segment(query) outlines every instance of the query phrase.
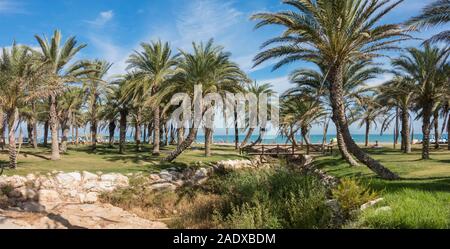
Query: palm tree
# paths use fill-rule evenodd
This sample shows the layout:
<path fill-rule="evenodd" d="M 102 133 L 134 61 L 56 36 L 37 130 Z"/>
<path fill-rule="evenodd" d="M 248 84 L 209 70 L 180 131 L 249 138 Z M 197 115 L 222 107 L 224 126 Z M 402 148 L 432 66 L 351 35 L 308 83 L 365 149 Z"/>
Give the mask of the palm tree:
<path fill-rule="evenodd" d="M 254 94 L 256 96 L 256 100 L 259 100 L 260 95 L 262 94 L 271 95 L 276 93 L 272 89 L 272 85 L 268 83 L 260 85 L 255 81 L 254 83 L 246 87 L 246 92 L 250 94 Z M 240 148 L 241 148 L 245 147 L 251 137 L 254 130 L 255 130 L 255 126 L 254 128 L 250 123 L 252 122 L 248 121 L 250 122 L 246 122 L 249 124 L 248 131 L 243 141 L 240 146 Z M 263 129 L 262 126 L 261 129 Z"/>
<path fill-rule="evenodd" d="M 381 177 L 388 179 L 395 179 L 399 177 L 363 151 L 353 140 L 349 130 L 345 112 L 344 92 L 343 88 L 345 67 L 353 61 L 373 58 L 379 56 L 381 50 L 397 49 L 394 43 L 409 38 L 399 24 L 390 24 L 376 25 L 384 16 L 403 1 L 394 1 L 374 0 L 363 0 L 359 1 L 351 0 L 284 0 L 283 3 L 291 6 L 296 10 L 273 13 L 260 13 L 253 15 L 252 19 L 261 21 L 255 27 L 259 28 L 269 25 L 278 25 L 286 28 L 281 36 L 272 39 L 263 44 L 263 47 L 278 45 L 270 48 L 258 54 L 255 58 L 255 66 L 260 64 L 270 59 L 281 58 L 279 62 L 274 65 L 274 70 L 293 62 L 301 60 L 325 64 L 327 78 L 330 83 L 330 97 L 333 110 L 333 115 L 338 125 L 349 151 L 360 161 Z"/>
<path fill-rule="evenodd" d="M 381 93 L 378 97 L 378 102 L 387 104 L 399 109 L 399 113 L 401 121 L 401 148 L 404 153 L 411 153 L 410 128 L 410 109 L 412 108 L 414 101 L 414 93 L 413 91 L 414 83 L 410 81 L 406 78 L 400 76 L 396 76 L 396 77 L 380 86 L 380 91 Z"/>
<path fill-rule="evenodd" d="M 86 101 L 90 115 L 89 121 L 91 126 L 92 144 L 92 151 L 96 150 L 97 141 L 97 137 L 99 114 L 99 108 L 102 99 L 106 94 L 109 88 L 107 82 L 103 79 L 107 74 L 112 65 L 111 63 L 101 60 L 87 61 L 89 60 L 78 61 L 70 71 L 77 74 L 82 74 L 84 79 L 83 84 L 83 88 L 85 95 Z"/>
<path fill-rule="evenodd" d="M 301 135 L 307 146 L 307 154 L 309 154 L 309 146 L 311 143 L 309 139 L 309 134 L 313 124 L 318 122 L 322 118 L 328 114 L 325 109 L 315 97 L 306 93 L 302 95 L 291 96 L 293 95 L 284 95 L 282 101 L 281 106 L 282 128 L 287 128 L 291 131 L 288 135 L 294 144 L 296 144 L 295 139 L 295 135 L 296 131 L 300 130 Z"/>
<path fill-rule="evenodd" d="M 37 83 L 43 79 L 42 69 L 40 64 L 36 62 L 34 57 L 29 48 L 14 43 L 10 49 L 3 48 L 3 51 L 0 58 L 0 104 L 2 111 L 6 114 L 6 118 L 9 130 L 9 164 L 10 168 L 16 168 L 17 164 L 17 156 L 15 134 L 19 121 L 19 109 L 29 104 L 43 94 Z"/>
<path fill-rule="evenodd" d="M 292 72 L 290 76 L 290 80 L 295 86 L 287 91 L 284 95 L 294 95 L 292 96 L 302 95 L 306 93 L 316 96 L 317 100 L 321 102 L 321 105 L 331 108 L 330 90 L 331 84 L 327 79 L 327 73 L 325 65 L 321 65 L 318 70 L 310 69 L 299 69 Z M 368 60 L 361 60 L 346 66 L 345 70 L 343 86 L 346 106 L 349 108 L 356 103 L 356 98 L 367 91 L 366 82 L 377 77 L 378 74 L 382 72 L 382 70 Z M 336 127 L 336 136 L 339 149 L 344 160 L 345 160 L 352 166 L 358 166 L 357 162 L 348 151 L 347 147 L 339 128 L 337 120 L 333 116 L 331 112 L 328 116 L 331 116 Z M 351 116 L 352 113 L 348 113 L 347 116 Z"/>
<path fill-rule="evenodd" d="M 246 78 L 244 74 L 235 63 L 230 62 L 230 53 L 223 52 L 223 47 L 214 45 L 212 38 L 205 44 L 201 43 L 199 44 L 193 43 L 193 53 L 189 53 L 180 49 L 181 59 L 177 67 L 179 71 L 173 80 L 173 86 L 165 86 L 165 93 L 172 93 L 180 91 L 186 93 L 195 101 L 199 98 L 203 98 L 203 96 L 194 96 L 195 89 L 198 85 L 202 86 L 203 95 L 210 93 L 220 93 L 222 89 L 227 89 L 227 86 L 236 84 L 236 82 L 242 82 Z M 205 110 L 202 110 L 198 117 L 194 118 L 191 122 L 188 137 L 164 160 L 170 162 L 174 160 L 192 144 L 197 135 L 198 129 L 204 114 Z M 211 133 L 210 129 L 205 136 L 205 154 L 208 154 L 208 148 L 210 143 Z"/>
<path fill-rule="evenodd" d="M 49 85 L 50 91 L 49 104 L 50 102 L 49 119 L 49 123 L 51 131 L 52 143 L 52 151 L 51 160 L 59 160 L 60 158 L 58 131 L 57 101 L 57 97 L 61 92 L 62 86 L 69 81 L 73 81 L 73 78 L 67 76 L 63 71 L 65 67 L 75 56 L 78 52 L 86 46 L 85 44 L 77 45 L 76 37 L 69 37 L 61 47 L 61 32 L 56 29 L 50 41 L 44 36 L 43 38 L 37 35 L 35 37 L 39 44 L 42 55 L 42 61 L 46 63 L 49 72 L 48 79 L 46 80 Z"/>
<path fill-rule="evenodd" d="M 136 51 L 128 58 L 129 67 L 127 68 L 136 70 L 136 75 L 133 81 L 130 81 L 126 91 L 137 103 L 142 103 L 156 94 L 162 84 L 169 80 L 174 75 L 177 62 L 176 57 L 172 56 L 172 51 L 169 44 L 160 41 L 149 43 L 141 43 L 142 52 Z M 160 155 L 160 107 L 159 103 L 154 103 L 153 108 L 154 140 L 152 155 Z"/>
<path fill-rule="evenodd" d="M 415 28 L 427 28 L 433 26 L 442 25 L 450 22 L 450 0 L 437 0 L 430 4 L 425 7 L 420 15 L 412 18 L 406 24 Z M 427 42 L 435 43 L 438 42 L 443 42 L 450 43 L 450 30 L 446 30 L 430 38 Z"/>
<path fill-rule="evenodd" d="M 413 83 L 414 101 L 416 105 L 415 108 L 419 113 L 418 118 L 421 117 L 423 122 L 422 128 L 423 138 L 422 159 L 429 159 L 429 148 L 431 124 L 431 118 L 434 112 L 439 105 L 448 88 L 448 84 L 450 72 L 450 68 L 447 59 L 450 53 L 445 49 L 434 48 L 426 43 L 424 49 L 411 48 L 407 49 L 407 54 L 403 55 L 399 58 L 392 60 L 396 70 L 406 78 Z"/>
<path fill-rule="evenodd" d="M 128 86 L 130 81 L 134 81 L 135 74 L 131 72 L 118 78 L 116 81 L 112 82 L 112 91 L 110 91 L 112 95 L 110 99 L 113 99 L 112 103 L 114 104 L 111 113 L 118 113 L 119 117 L 119 153 L 125 153 L 126 145 L 125 147 L 126 142 L 127 120 L 129 114 L 131 109 L 132 109 L 133 103 L 131 96 L 128 94 L 126 94 L 126 89 Z"/>
<path fill-rule="evenodd" d="M 359 127 L 365 126 L 365 147 L 369 147 L 369 137 L 370 129 L 374 126 L 376 128 L 381 119 L 381 117 L 385 116 L 386 112 L 386 108 L 383 108 L 383 104 L 379 103 L 375 94 L 371 96 L 364 96 L 359 99 L 361 109 L 360 116 L 360 120 Z"/>
<path fill-rule="evenodd" d="M 81 109 L 83 102 L 83 90 L 77 87 L 68 87 L 60 97 L 57 109 L 61 127 L 62 133 L 61 144 L 60 151 L 63 153 L 67 152 L 67 146 L 70 129 L 71 122 L 76 112 Z"/>

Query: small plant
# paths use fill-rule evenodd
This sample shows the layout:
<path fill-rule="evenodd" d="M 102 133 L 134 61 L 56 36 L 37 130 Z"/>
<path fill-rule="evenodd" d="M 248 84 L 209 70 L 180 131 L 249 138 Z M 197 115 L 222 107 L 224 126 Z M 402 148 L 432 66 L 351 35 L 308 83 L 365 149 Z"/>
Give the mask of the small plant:
<path fill-rule="evenodd" d="M 332 190 L 332 194 L 333 198 L 337 200 L 341 208 L 343 214 L 347 219 L 352 212 L 360 208 L 360 206 L 372 200 L 374 200 L 378 197 L 378 193 L 369 189 L 359 181 L 354 179 L 343 178 L 340 183 L 336 188 Z"/>

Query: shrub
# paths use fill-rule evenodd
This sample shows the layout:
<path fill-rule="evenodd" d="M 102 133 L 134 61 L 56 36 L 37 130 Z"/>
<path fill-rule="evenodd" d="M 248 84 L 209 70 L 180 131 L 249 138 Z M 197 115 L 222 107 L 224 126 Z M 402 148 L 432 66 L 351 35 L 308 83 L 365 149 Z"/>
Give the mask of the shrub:
<path fill-rule="evenodd" d="M 377 198 L 377 193 L 371 190 L 364 185 L 360 181 L 353 179 L 343 178 L 340 183 L 336 188 L 332 190 L 332 194 L 333 198 L 337 200 L 344 216 L 348 218 L 353 211 L 359 209 L 361 205 Z"/>
<path fill-rule="evenodd" d="M 231 173 L 222 180 L 216 180 L 214 189 L 223 195 L 226 205 L 220 210 L 216 210 L 216 216 L 218 220 L 223 221 L 222 225 L 226 228 L 254 228 L 258 229 L 269 228 L 326 228 L 330 226 L 331 213 L 326 204 L 326 189 L 315 177 L 302 175 L 285 170 L 262 170 L 257 172 L 253 171 L 241 171 Z"/>
<path fill-rule="evenodd" d="M 370 208 L 363 212 L 358 221 L 356 226 L 381 229 L 446 229 L 450 228 L 450 207 L 448 203 L 450 203 L 449 197 L 442 193 L 434 193 L 426 191 L 410 190 L 405 189 L 399 192 L 385 196 L 385 201 L 388 206 L 391 207 L 391 211 L 384 211 L 380 210 L 375 207 Z"/>

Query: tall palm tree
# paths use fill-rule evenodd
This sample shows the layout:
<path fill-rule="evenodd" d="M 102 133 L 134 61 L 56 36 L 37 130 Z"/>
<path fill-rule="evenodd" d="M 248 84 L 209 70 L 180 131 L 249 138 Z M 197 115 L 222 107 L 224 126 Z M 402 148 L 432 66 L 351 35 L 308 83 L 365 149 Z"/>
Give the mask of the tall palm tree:
<path fill-rule="evenodd" d="M 264 84 L 260 85 L 255 81 L 254 83 L 247 86 L 246 88 L 246 92 L 252 94 L 254 94 L 257 98 L 258 101 L 261 94 L 271 95 L 276 93 L 272 90 L 273 86 L 269 83 Z M 252 135 L 255 129 L 255 127 L 251 126 L 250 122 L 246 122 L 249 124 L 248 131 L 243 141 L 240 146 L 241 148 L 245 147 Z"/>
<path fill-rule="evenodd" d="M 49 119 L 49 123 L 51 131 L 52 143 L 52 151 L 51 160 L 60 160 L 58 132 L 57 99 L 58 96 L 61 92 L 62 87 L 66 82 L 74 80 L 72 78 L 68 77 L 63 70 L 75 56 L 78 52 L 86 46 L 85 44 L 77 45 L 76 37 L 70 37 L 61 45 L 62 36 L 60 30 L 55 30 L 50 42 L 46 37 L 35 36 L 36 40 L 38 41 L 42 59 L 48 67 L 49 76 L 47 80 L 50 90 L 49 104 L 50 102 Z"/>
<path fill-rule="evenodd" d="M 104 79 L 112 65 L 112 64 L 106 61 L 100 60 L 95 60 L 91 61 L 87 60 L 82 60 L 77 63 L 70 71 L 77 74 L 82 74 L 83 82 L 83 88 L 85 95 L 86 101 L 90 115 L 89 121 L 91 126 L 92 144 L 92 151 L 96 150 L 97 141 L 97 137 L 99 117 L 99 106 L 101 105 L 101 101 L 107 93 L 108 89 L 108 83 Z"/>
<path fill-rule="evenodd" d="M 119 117 L 119 153 L 124 154 L 127 146 L 125 146 L 126 142 L 127 120 L 131 109 L 133 105 L 133 101 L 130 95 L 126 93 L 126 89 L 128 86 L 130 81 L 134 81 L 135 74 L 131 72 L 124 75 L 120 76 L 116 81 L 112 82 L 111 89 L 110 93 L 112 94 L 111 99 L 115 100 L 112 101 L 113 105 L 112 113 L 118 113 Z"/>
<path fill-rule="evenodd" d="M 360 120 L 359 127 L 365 126 L 365 147 L 369 147 L 369 135 L 370 131 L 373 126 L 377 127 L 382 117 L 386 115 L 386 110 L 383 106 L 383 104 L 378 102 L 376 94 L 371 96 L 364 96 L 359 99 L 361 109 L 360 116 Z"/>
<path fill-rule="evenodd" d="M 446 24 L 450 22 L 450 0 L 437 0 L 432 3 L 426 6 L 423 10 L 421 14 L 410 19 L 406 24 L 416 28 L 426 28 L 434 26 Z M 430 38 L 427 42 L 431 42 L 433 43 L 440 42 L 446 42 L 448 45 L 450 42 L 450 30 L 446 30 Z"/>
<path fill-rule="evenodd" d="M 136 75 L 133 81 L 129 81 L 129 86 L 126 90 L 126 93 L 131 95 L 136 103 L 142 103 L 147 99 L 153 97 L 158 91 L 161 85 L 170 79 L 175 74 L 175 67 L 177 64 L 177 59 L 172 55 L 172 51 L 169 44 L 159 41 L 148 43 L 142 43 L 141 46 L 142 51 L 136 51 L 128 58 L 129 67 L 127 68 L 136 70 Z M 153 155 L 160 155 L 160 106 L 158 102 L 153 105 L 153 116 L 154 132 Z"/>
<path fill-rule="evenodd" d="M 431 117 L 448 89 L 448 84 L 450 72 L 450 67 L 448 61 L 449 52 L 445 49 L 441 49 L 425 44 L 424 49 L 411 48 L 407 49 L 407 53 L 399 58 L 392 60 L 396 70 L 406 78 L 413 83 L 414 101 L 416 105 L 415 108 L 419 113 L 418 118 L 422 118 L 423 125 L 422 126 L 423 140 L 422 159 L 429 159 L 429 148 L 431 124 Z"/>
<path fill-rule="evenodd" d="M 231 54 L 223 51 L 223 47 L 214 45 L 212 38 L 206 44 L 202 43 L 199 44 L 193 43 L 193 53 L 189 53 L 180 49 L 181 59 L 178 65 L 179 71 L 173 80 L 172 86 L 166 85 L 164 91 L 167 93 L 172 93 L 180 91 L 188 94 L 194 101 L 198 98 L 202 98 L 209 93 L 219 93 L 223 86 L 244 81 L 245 75 L 235 63 L 230 62 L 230 58 Z M 171 154 L 164 159 L 166 161 L 173 161 L 193 143 L 197 135 L 199 127 L 203 117 L 205 110 L 202 109 L 201 118 L 194 118 L 191 122 L 188 136 Z M 202 92 L 203 96 L 194 96 L 196 85 L 202 85 Z M 209 145 L 210 141 L 210 132 L 205 137 L 205 145 Z M 205 154 L 208 154 L 208 148 L 205 148 Z"/>
<path fill-rule="evenodd" d="M 379 102 L 394 106 L 400 110 L 399 112 L 401 123 L 401 148 L 404 153 L 411 153 L 410 128 L 410 110 L 413 106 L 414 102 L 414 83 L 406 78 L 400 76 L 396 76 L 396 77 L 380 86 L 380 94 L 378 97 L 378 102 Z"/>
<path fill-rule="evenodd" d="M 59 102 L 57 107 L 58 115 L 60 122 L 62 133 L 61 143 L 60 150 L 63 153 L 67 152 L 67 146 L 71 123 L 76 112 L 82 108 L 83 102 L 83 90 L 77 87 L 68 87 L 60 97 Z"/>
<path fill-rule="evenodd" d="M 294 70 L 290 76 L 290 80 L 295 85 L 284 94 L 289 95 L 302 95 L 306 93 L 316 96 L 317 100 L 321 102 L 321 105 L 331 108 L 330 90 L 331 84 L 327 79 L 327 68 L 322 64 L 317 70 L 313 69 L 302 69 Z M 382 70 L 368 60 L 361 60 L 346 66 L 344 76 L 344 82 L 343 86 L 345 102 L 348 107 L 356 104 L 355 99 L 366 92 L 366 82 L 377 77 Z M 352 166 L 357 166 L 358 164 L 351 154 L 349 153 L 338 124 L 337 120 L 330 114 L 336 127 L 336 136 L 339 149 L 344 160 L 345 160 Z M 350 116 L 351 112 L 346 115 Z"/>
<path fill-rule="evenodd" d="M 270 59 L 281 58 L 279 62 L 274 65 L 274 70 L 288 64 L 299 60 L 324 63 L 327 69 L 327 78 L 330 82 L 330 95 L 334 118 L 338 125 L 349 151 L 360 161 L 381 177 L 388 179 L 395 179 L 399 177 L 368 155 L 352 140 L 345 113 L 345 108 L 343 84 L 345 67 L 353 61 L 364 59 L 369 59 L 379 56 L 382 50 L 396 49 L 395 43 L 408 38 L 400 24 L 386 24 L 378 25 L 379 21 L 388 13 L 403 1 L 375 0 L 284 0 L 283 3 L 292 6 L 294 10 L 275 13 L 259 13 L 252 16 L 253 20 L 259 20 L 256 29 L 269 25 L 279 25 L 285 29 L 281 35 L 270 40 L 263 44 L 264 47 L 278 45 L 267 49 L 255 57 L 255 66 L 260 64 Z"/>
<path fill-rule="evenodd" d="M 19 121 L 19 108 L 24 107 L 42 95 L 43 93 L 38 85 L 44 77 L 43 77 L 41 64 L 36 63 L 35 59 L 29 48 L 14 43 L 10 49 L 3 48 L 0 58 L 0 106 L 3 112 L 5 113 L 9 131 L 9 166 L 12 168 L 16 168 L 17 164 L 17 156 L 15 134 Z"/>

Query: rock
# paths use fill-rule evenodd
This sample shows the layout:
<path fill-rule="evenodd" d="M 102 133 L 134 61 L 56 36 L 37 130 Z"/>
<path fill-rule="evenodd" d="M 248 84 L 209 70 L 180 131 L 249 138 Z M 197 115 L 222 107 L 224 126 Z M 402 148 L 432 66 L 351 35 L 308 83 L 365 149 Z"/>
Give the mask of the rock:
<path fill-rule="evenodd" d="M 378 198 L 378 199 L 371 201 L 368 202 L 364 204 L 360 207 L 361 212 L 362 211 L 370 207 L 374 206 L 378 203 L 384 200 L 383 198 Z"/>
<path fill-rule="evenodd" d="M 129 182 L 129 178 L 121 174 L 115 173 L 110 173 L 108 174 L 101 175 L 101 177 L 100 178 L 102 182 L 111 182 L 113 185 L 117 185 L 117 187 L 124 187 L 128 186 Z"/>
<path fill-rule="evenodd" d="M 62 202 L 62 201 L 58 192 L 54 190 L 41 190 L 38 192 L 39 198 L 39 203 L 44 206 L 49 207 L 55 206 L 56 205 Z"/>
<path fill-rule="evenodd" d="M 95 192 L 91 192 L 87 193 L 83 202 L 84 203 L 91 203 L 89 204 L 96 203 L 98 200 L 98 194 Z"/>
<path fill-rule="evenodd" d="M 21 203 L 20 207 L 23 211 L 30 212 L 43 212 L 45 211 L 45 207 L 41 205 L 37 202 L 31 201 L 27 201 L 29 202 L 25 202 Z"/>
<path fill-rule="evenodd" d="M 13 188 L 19 188 L 24 186 L 27 181 L 28 180 L 24 177 L 15 175 L 8 178 L 7 181 L 8 185 L 9 185 Z"/>
<path fill-rule="evenodd" d="M 193 179 L 194 181 L 198 181 L 207 177 L 208 177 L 208 170 L 205 168 L 201 168 L 197 170 L 194 174 Z"/>
<path fill-rule="evenodd" d="M 177 188 L 176 187 L 174 184 L 165 182 L 167 183 L 159 183 L 151 185 L 150 188 L 155 191 L 173 191 Z"/>
<path fill-rule="evenodd" d="M 375 213 L 378 213 L 376 214 L 383 212 L 388 212 L 392 211 L 392 208 L 388 206 L 384 206 L 384 207 L 377 208 L 375 211 Z"/>
<path fill-rule="evenodd" d="M 82 175 L 83 182 L 90 181 L 97 181 L 99 178 L 99 176 L 95 174 L 85 171 L 84 172 L 83 170 Z"/>
<path fill-rule="evenodd" d="M 81 182 L 82 178 L 81 174 L 77 172 L 72 172 L 74 173 L 60 173 L 55 176 L 55 178 L 59 184 L 60 183 L 64 188 L 76 188 Z"/>
<path fill-rule="evenodd" d="M 150 174 L 149 178 L 154 181 L 157 181 L 161 179 L 159 175 L 157 174 Z"/>
<path fill-rule="evenodd" d="M 160 178 L 165 180 L 168 181 L 172 181 L 174 180 L 174 176 L 171 174 L 166 170 L 162 170 L 159 175 Z"/>
<path fill-rule="evenodd" d="M 37 178 L 36 177 L 34 174 L 28 174 L 26 177 L 27 181 L 33 182 L 31 181 L 33 181 Z"/>

